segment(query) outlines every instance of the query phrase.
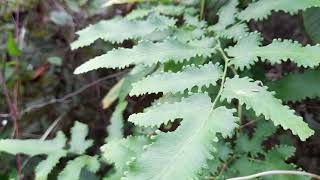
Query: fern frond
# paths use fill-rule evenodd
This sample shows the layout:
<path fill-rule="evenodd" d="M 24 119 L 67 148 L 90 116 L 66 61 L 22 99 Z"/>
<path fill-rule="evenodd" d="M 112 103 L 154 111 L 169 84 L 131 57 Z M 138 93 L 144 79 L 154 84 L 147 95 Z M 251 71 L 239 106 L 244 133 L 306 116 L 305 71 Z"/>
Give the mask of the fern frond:
<path fill-rule="evenodd" d="M 313 98 L 320 97 L 320 71 L 318 70 L 308 70 L 303 73 L 295 73 L 289 74 L 276 81 L 269 84 L 269 88 L 274 91 L 276 92 L 276 97 L 286 102 L 291 101 L 295 102 L 303 100 L 307 98 Z M 308 88 L 305 87 L 307 86 Z"/>
<path fill-rule="evenodd" d="M 259 0 L 259 1 L 249 4 L 249 5 L 246 9 L 239 13 L 239 14 L 238 18 L 244 21 L 248 21 L 252 19 L 257 20 L 262 20 L 266 18 L 270 15 L 272 11 L 283 11 L 291 14 L 295 14 L 296 13 L 300 10 L 304 10 L 313 7 L 320 7 L 320 2 L 317 0 L 277 0 L 270 2 L 270 0 Z"/>
<path fill-rule="evenodd" d="M 219 17 L 219 21 L 214 25 L 209 28 L 210 31 L 221 32 L 225 31 L 225 30 L 227 27 L 235 22 L 235 18 L 237 13 L 238 13 L 237 6 L 239 4 L 238 0 L 229 0 L 223 7 L 222 6 L 218 12 Z"/>
<path fill-rule="evenodd" d="M 231 135 L 234 128 L 238 125 L 234 124 L 236 120 L 233 116 L 234 110 L 231 110 L 224 107 L 219 107 L 213 110 L 211 108 L 212 104 L 209 97 L 203 94 L 195 94 L 184 100 L 180 104 L 180 110 L 184 110 L 174 118 L 184 118 L 178 129 L 173 132 L 165 133 L 159 133 L 155 138 L 155 142 L 149 146 L 143 154 L 134 162 L 126 176 L 122 179 L 127 180 L 156 179 L 196 179 L 198 173 L 206 164 L 208 159 L 212 159 L 212 152 L 214 148 L 212 144 L 214 140 L 217 141 L 216 133 L 221 133 L 225 137 Z M 188 102 L 194 105 L 188 106 L 182 106 L 184 102 Z M 198 109 L 199 106 L 204 108 Z M 178 102 L 175 106 L 179 106 Z M 185 110 L 186 107 L 189 111 Z"/>
<path fill-rule="evenodd" d="M 184 17 L 185 24 L 190 26 L 190 25 L 197 28 L 203 28 L 207 26 L 207 22 L 202 20 L 199 20 L 199 17 L 197 15 L 193 15 L 189 13 L 185 13 L 183 19 Z"/>
<path fill-rule="evenodd" d="M 120 101 L 116 107 L 116 108 L 112 114 L 111 118 L 110 119 L 110 124 L 107 128 L 108 136 L 105 141 L 107 142 L 115 139 L 119 139 L 123 138 L 123 112 L 127 106 L 127 102 L 125 101 Z"/>
<path fill-rule="evenodd" d="M 60 158 L 64 157 L 68 154 L 67 153 L 66 151 L 59 151 L 56 153 L 48 156 L 46 160 L 41 161 L 37 166 L 35 170 L 35 174 L 36 174 L 35 180 L 47 180 L 47 178 L 49 174 L 52 170 L 59 162 Z"/>
<path fill-rule="evenodd" d="M 249 35 L 249 29 L 247 25 L 243 23 L 241 23 L 232 26 L 225 30 L 221 32 L 220 32 L 219 36 L 223 38 L 230 39 L 235 39 L 233 40 L 239 41 L 240 39 Z"/>
<path fill-rule="evenodd" d="M 68 161 L 67 165 L 61 173 L 59 174 L 58 179 L 59 180 L 78 180 L 80 176 L 81 170 L 85 167 L 90 171 L 94 173 L 100 168 L 100 164 L 97 156 L 92 157 L 92 156 L 83 155 L 76 158 L 74 160 Z"/>
<path fill-rule="evenodd" d="M 115 165 L 116 169 L 120 171 L 121 170 L 127 169 L 127 164 L 128 164 L 143 152 L 143 147 L 151 143 L 151 140 L 145 136 L 130 136 L 125 139 L 115 139 L 108 142 L 108 143 L 101 147 L 101 151 L 103 152 L 103 157 L 108 163 L 112 163 Z"/>
<path fill-rule="evenodd" d="M 198 94 L 187 98 L 183 98 L 180 102 L 175 102 L 171 103 L 171 102 L 160 103 L 150 107 L 143 113 L 132 114 L 129 118 L 128 120 L 138 126 L 149 127 L 158 127 L 162 124 L 166 124 L 171 121 L 173 122 L 175 119 L 180 118 L 184 118 L 188 116 L 190 112 L 191 111 L 198 112 L 196 111 L 201 111 L 201 109 L 203 109 L 207 108 L 209 101 L 207 96 Z M 162 112 L 166 112 L 165 114 Z"/>
<path fill-rule="evenodd" d="M 88 61 L 77 68 L 74 73 L 78 74 L 90 71 L 95 69 L 102 68 L 123 68 L 128 66 L 131 64 L 139 64 L 152 65 L 158 62 L 165 62 L 171 60 L 178 62 L 198 56 L 208 57 L 214 52 L 213 48 L 196 47 L 186 44 L 180 42 L 175 40 L 166 40 L 168 41 L 158 43 L 146 42 L 147 41 L 142 42 L 136 46 L 131 49 L 127 49 L 121 48 L 111 51 L 106 54 L 96 57 Z"/>
<path fill-rule="evenodd" d="M 295 115 L 295 111 L 288 108 L 290 107 L 282 105 L 281 101 L 275 98 L 273 92 L 268 92 L 266 87 L 259 85 L 259 82 L 255 82 L 251 79 L 246 77 L 244 78 L 240 78 L 237 76 L 231 79 L 227 79 L 225 84 L 225 88 L 222 94 L 221 99 L 227 99 L 228 103 L 233 99 L 238 99 L 241 104 L 246 104 L 246 108 L 251 108 L 255 111 L 257 115 L 263 114 L 268 121 L 268 119 L 272 120 L 275 125 L 281 125 L 285 129 L 290 129 L 294 135 L 298 135 L 300 139 L 304 141 L 309 137 L 314 134 L 314 131 L 308 127 L 308 125 L 303 121 L 302 117 Z"/>
<path fill-rule="evenodd" d="M 216 81 L 220 79 L 222 74 L 222 71 L 218 64 L 210 63 L 199 67 L 193 65 L 185 67 L 182 71 L 177 73 L 169 72 L 162 72 L 150 75 L 144 79 L 133 84 L 133 88 L 130 93 L 130 95 L 141 95 L 147 93 L 158 93 L 160 92 L 165 93 L 169 93 L 169 92 L 173 93 L 182 92 L 187 89 L 191 90 L 191 88 L 197 86 L 199 89 L 204 86 L 208 86 L 211 84 L 216 86 Z"/>
<path fill-rule="evenodd" d="M 71 139 L 69 143 L 70 147 L 69 151 L 79 154 L 83 154 L 86 150 L 88 148 L 93 145 L 93 140 L 86 140 L 86 136 L 88 135 L 88 126 L 85 124 L 76 121 L 74 125 L 71 129 Z"/>
<path fill-rule="evenodd" d="M 185 6 L 179 5 L 181 6 L 169 5 L 156 5 L 158 6 L 153 6 L 153 7 L 148 9 L 144 9 L 140 8 L 133 11 L 126 16 L 127 19 L 131 20 L 136 19 L 143 18 L 147 16 L 152 13 L 154 13 L 171 16 L 178 16 L 183 14 L 186 8 Z"/>
<path fill-rule="evenodd" d="M 65 151 L 63 149 L 66 143 L 66 139 L 65 135 L 61 132 L 59 130 L 56 137 L 52 140 L 46 140 L 42 141 L 38 139 L 23 140 L 11 139 L 6 139 L 0 140 L 0 151 L 15 155 L 16 154 L 24 154 L 32 156 L 39 155 L 47 155 L 59 153 L 59 152 L 64 153 Z"/>
<path fill-rule="evenodd" d="M 91 44 L 98 39 L 102 39 L 108 41 L 116 43 L 120 43 L 128 39 L 138 39 L 147 35 L 157 30 L 163 30 L 167 28 L 175 25 L 176 21 L 172 19 L 162 16 L 149 16 L 147 20 L 141 20 L 131 21 L 124 18 L 117 18 L 109 20 L 104 20 L 97 23 L 98 24 L 91 25 L 77 32 L 79 38 L 71 44 L 71 49 L 76 49 L 82 47 L 87 46 Z M 127 30 L 130 29 L 130 31 Z"/>
<path fill-rule="evenodd" d="M 259 60 L 258 58 L 259 56 L 263 62 L 267 60 L 272 64 L 281 63 L 282 60 L 285 61 L 289 59 L 294 62 L 299 66 L 308 67 L 314 67 L 320 65 L 320 46 L 318 45 L 312 46 L 308 45 L 303 47 L 302 45 L 297 42 L 293 42 L 290 40 L 275 40 L 270 44 L 266 46 L 259 46 L 256 42 L 258 41 L 251 35 L 241 39 L 237 45 L 226 50 L 229 56 L 234 57 L 232 63 L 239 68 L 242 69 L 249 66 Z"/>

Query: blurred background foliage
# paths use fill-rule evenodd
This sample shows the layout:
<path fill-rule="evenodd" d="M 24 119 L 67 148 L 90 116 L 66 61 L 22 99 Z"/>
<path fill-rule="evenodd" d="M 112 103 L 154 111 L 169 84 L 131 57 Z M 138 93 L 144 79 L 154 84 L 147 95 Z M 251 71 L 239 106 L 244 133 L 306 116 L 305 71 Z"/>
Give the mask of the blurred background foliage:
<path fill-rule="evenodd" d="M 101 8 L 107 0 L 0 0 L 0 69 L 3 76 L 3 82 L 0 87 L 1 92 L 7 87 L 10 98 L 17 109 L 17 121 L 11 118 L 10 112 L 11 108 L 4 95 L 0 94 L 0 138 L 51 138 L 58 130 L 62 130 L 68 134 L 70 128 L 76 119 L 89 125 L 90 137 L 95 140 L 94 146 L 89 151 L 89 155 L 97 154 L 106 136 L 106 129 L 114 107 L 104 110 L 101 101 L 106 94 L 122 77 L 126 73 L 109 70 L 101 70 L 78 76 L 73 75 L 73 70 L 80 64 L 90 58 L 103 53 L 107 50 L 116 46 L 99 40 L 92 46 L 71 52 L 69 44 L 76 38 L 75 32 L 89 24 L 118 15 L 125 15 L 138 5 L 134 3 Z M 279 12 L 272 15 L 270 19 L 262 22 L 250 22 L 250 28 L 262 32 L 266 45 L 272 38 L 287 38 L 294 39 L 302 43 L 320 43 L 320 33 L 319 8 L 313 8 L 302 14 L 292 16 Z M 320 138 L 316 136 L 301 144 L 297 139 L 294 143 L 297 148 L 297 156 L 290 160 L 311 172 L 320 172 Z M 285 63 L 280 65 L 272 66 L 267 64 L 257 65 L 253 72 L 248 72 L 256 75 L 260 79 L 278 79 L 287 73 L 301 70 L 291 63 Z M 320 132 L 319 117 L 320 108 L 319 99 L 312 100 L 307 99 L 300 103 L 289 103 L 302 115 L 311 123 L 315 130 Z M 9 179 L 9 177 L 16 177 L 16 157 L 0 154 L 0 179 Z M 125 118 L 133 112 L 137 112 L 150 103 L 154 96 L 150 95 L 137 98 L 127 98 L 129 105 L 125 112 Z M 215 14 L 219 7 L 224 4 L 227 0 L 208 0 L 206 4 L 206 18 L 211 24 L 217 21 Z M 21 158 L 23 172 L 27 178 L 32 176 L 32 170 L 39 159 Z M 131 46 L 132 42 L 126 41 L 121 45 L 127 47 Z M 195 0 L 185 0 L 184 2 L 190 4 L 199 2 Z M 101 175 L 107 171 L 109 167 L 102 167 Z M 245 7 L 249 0 L 243 0 L 241 6 Z M 125 127 L 126 135 L 130 131 L 130 127 Z M 83 179 L 89 179 L 88 174 L 84 174 Z M 91 179 L 96 178 L 90 175 Z"/>

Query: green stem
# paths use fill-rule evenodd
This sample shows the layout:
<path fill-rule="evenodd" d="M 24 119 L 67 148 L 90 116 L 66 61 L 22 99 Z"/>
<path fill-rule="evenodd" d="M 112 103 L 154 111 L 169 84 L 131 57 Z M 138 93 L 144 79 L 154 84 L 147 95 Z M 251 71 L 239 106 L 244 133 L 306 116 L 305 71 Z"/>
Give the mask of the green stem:
<path fill-rule="evenodd" d="M 212 108 L 212 110 L 215 106 L 217 102 L 220 98 L 221 95 L 224 88 L 225 81 L 226 79 L 227 71 L 229 64 L 230 59 L 228 58 L 221 47 L 217 49 L 219 50 L 219 51 L 223 57 L 223 58 L 225 62 L 224 69 L 222 77 L 221 85 L 218 93 L 213 103 Z"/>
<path fill-rule="evenodd" d="M 205 2 L 205 0 L 201 0 L 200 3 L 201 3 L 200 6 L 200 20 L 202 20 L 204 16 Z"/>

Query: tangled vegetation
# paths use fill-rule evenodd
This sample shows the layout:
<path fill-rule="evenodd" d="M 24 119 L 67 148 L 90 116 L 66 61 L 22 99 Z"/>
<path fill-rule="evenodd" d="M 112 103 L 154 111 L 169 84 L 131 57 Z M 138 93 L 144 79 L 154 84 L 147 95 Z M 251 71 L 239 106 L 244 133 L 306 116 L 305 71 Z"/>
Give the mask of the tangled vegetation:
<path fill-rule="evenodd" d="M 35 180 L 48 179 L 54 168 L 63 161 L 64 166 L 54 173 L 57 179 L 82 179 L 85 172 L 97 178 L 130 180 L 165 179 L 183 180 L 192 179 L 248 179 L 258 177 L 262 179 L 303 179 L 320 178 L 316 174 L 309 173 L 289 160 L 295 156 L 296 148 L 292 140 L 295 136 L 302 142 L 315 135 L 317 129 L 289 106 L 291 102 L 301 102 L 307 99 L 315 99 L 320 96 L 319 85 L 320 46 L 316 44 L 303 44 L 290 39 L 273 39 L 268 44 L 259 31 L 252 31 L 249 23 L 265 20 L 274 12 L 281 11 L 292 15 L 305 11 L 305 19 L 316 18 L 320 0 L 280 0 L 273 2 L 262 0 L 252 2 L 236 0 L 207 2 L 202 1 L 181 1 L 139 2 L 135 9 L 123 16 L 116 16 L 111 19 L 99 21 L 76 32 L 78 36 L 70 45 L 72 50 L 87 48 L 99 42 L 99 46 L 105 52 L 90 59 L 76 68 L 74 74 L 81 74 L 103 68 L 129 72 L 116 83 L 103 100 L 104 108 L 109 108 L 117 101 L 108 125 L 106 129 L 108 134 L 98 152 L 88 154 L 88 150 L 95 142 L 87 137 L 89 129 L 87 125 L 76 121 L 70 131 L 70 142 L 62 132 L 57 132 L 56 137 L 51 140 L 35 139 L 0 139 L 0 150 L 13 155 L 22 154 L 31 156 L 46 155 L 45 159 L 39 162 L 35 169 Z M 259 69 L 260 65 L 276 66 L 291 62 L 299 71 L 289 73 L 273 81 L 260 74 Z M 131 101 L 128 97 L 149 97 L 151 94 L 156 96 L 150 106 L 130 114 L 128 118 L 124 114 Z M 317 31 L 305 22 L 306 27 L 311 37 L 317 37 Z M 105 5 L 121 4 L 135 1 L 111 1 Z M 106 172 L 106 164 L 112 165 Z"/>

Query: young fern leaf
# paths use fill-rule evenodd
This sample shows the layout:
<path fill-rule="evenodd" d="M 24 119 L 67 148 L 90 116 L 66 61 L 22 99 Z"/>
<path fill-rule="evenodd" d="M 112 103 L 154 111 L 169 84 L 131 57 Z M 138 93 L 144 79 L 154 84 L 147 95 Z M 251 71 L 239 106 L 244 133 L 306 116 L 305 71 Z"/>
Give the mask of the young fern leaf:
<path fill-rule="evenodd" d="M 14 155 L 17 154 L 24 154 L 32 156 L 41 155 L 48 155 L 47 159 L 42 161 L 37 165 L 36 169 L 36 175 L 35 180 L 46 180 L 50 171 L 59 163 L 59 159 L 67 155 L 67 151 L 63 149 L 66 143 L 66 137 L 62 132 L 58 132 L 56 137 L 52 140 L 48 140 L 42 141 L 37 139 L 31 140 L 18 140 L 12 139 L 0 140 L 0 151 L 6 152 Z"/>
<path fill-rule="evenodd" d="M 185 44 L 175 40 L 166 40 L 168 41 L 158 43 L 154 43 L 146 41 L 142 42 L 135 46 L 131 49 L 127 49 L 121 48 L 110 51 L 106 54 L 96 57 L 88 61 L 77 68 L 74 73 L 78 74 L 86 72 L 100 68 L 124 68 L 132 64 L 144 64 L 150 66 L 159 62 L 163 63 L 167 61 L 172 60 L 176 62 L 181 62 L 190 58 L 198 56 L 208 57 L 214 52 L 213 48 L 202 47 L 198 47 Z"/>
<path fill-rule="evenodd" d="M 69 161 L 63 171 L 59 174 L 58 179 L 59 180 L 79 180 L 80 175 L 81 171 L 85 166 L 89 171 L 94 173 L 99 169 L 100 165 L 99 161 L 97 156 L 92 157 L 92 156 L 83 155 L 78 157 L 73 160 Z"/>
<path fill-rule="evenodd" d="M 77 32 L 79 38 L 71 44 L 71 49 L 76 49 L 82 47 L 87 46 L 91 44 L 95 41 L 100 38 L 106 41 L 114 42 L 116 43 L 120 43 L 128 39 L 138 39 L 147 35 L 157 30 L 163 30 L 175 25 L 176 21 L 173 19 L 168 18 L 164 16 L 149 16 L 148 20 L 141 20 L 131 21 L 124 18 L 117 18 L 109 20 L 104 20 L 97 23 L 98 24 L 91 25 Z M 127 30 L 130 29 L 130 31 Z"/>
<path fill-rule="evenodd" d="M 320 61 L 320 46 L 318 45 L 312 46 L 308 45 L 304 47 L 300 44 L 298 42 L 294 42 L 290 40 L 275 40 L 270 44 L 266 46 L 258 46 L 259 38 L 258 40 L 255 34 L 251 34 L 243 38 L 233 47 L 231 47 L 226 50 L 229 56 L 233 57 L 232 62 L 235 66 L 241 69 L 244 69 L 244 67 L 248 67 L 252 64 L 259 60 L 258 58 L 259 56 L 263 62 L 267 60 L 272 64 L 281 63 L 282 60 L 285 61 L 289 59 L 294 62 L 299 66 L 308 67 L 314 67 L 319 65 Z"/>
<path fill-rule="evenodd" d="M 10 139 L 6 139 L 0 140 L 0 151 L 15 155 L 16 154 L 24 154 L 32 156 L 39 155 L 43 155 L 47 154 L 47 155 L 59 153 L 65 151 L 63 149 L 66 143 L 66 139 L 65 135 L 61 132 L 58 132 L 56 137 L 52 140 L 46 140 L 42 141 L 37 139 L 24 140 Z"/>
<path fill-rule="evenodd" d="M 251 156 L 256 156 L 259 154 L 265 154 L 263 149 L 262 144 L 267 138 L 271 136 L 275 133 L 277 128 L 271 123 L 266 121 L 263 121 L 258 124 L 253 135 L 251 139 L 249 138 L 247 134 L 244 133 L 240 134 L 240 135 L 236 142 L 236 150 L 240 152 L 241 153 L 250 153 Z"/>
<path fill-rule="evenodd" d="M 259 0 L 259 1 L 252 3 L 250 3 L 248 7 L 244 10 L 240 12 L 238 18 L 244 21 L 248 21 L 252 19 L 257 20 L 262 20 L 266 18 L 270 15 L 272 11 L 283 11 L 292 14 L 298 13 L 299 10 L 304 10 L 313 7 L 320 7 L 320 1 L 316 0 L 276 0 L 271 2 L 270 0 Z"/>
<path fill-rule="evenodd" d="M 113 163 L 118 171 L 122 171 L 127 169 L 129 164 L 138 156 L 143 152 L 143 147 L 150 144 L 151 142 L 150 138 L 149 138 L 145 136 L 130 136 L 124 139 L 117 139 L 109 141 L 108 143 L 101 147 L 101 151 L 103 152 L 102 158 L 103 157 L 105 161 L 109 163 Z"/>
<path fill-rule="evenodd" d="M 225 137 L 230 136 L 237 125 L 235 123 L 236 119 L 232 114 L 236 111 L 221 107 L 212 110 L 212 104 L 209 97 L 204 94 L 196 94 L 182 100 L 180 103 L 175 103 L 174 113 L 176 116 L 168 117 L 173 119 L 180 118 L 184 118 L 177 130 L 167 133 L 159 133 L 155 138 L 155 142 L 147 147 L 146 151 L 137 158 L 130 168 L 129 171 L 123 179 L 125 180 L 158 179 L 196 179 L 200 170 L 206 166 L 207 160 L 213 158 L 212 153 L 214 150 L 213 141 L 217 141 L 216 133 L 220 133 Z M 159 116 L 163 116 L 163 113 L 154 115 L 153 117 Z M 199 107 L 204 107 L 195 112 L 195 108 Z"/>
<path fill-rule="evenodd" d="M 297 101 L 301 101 L 307 98 L 313 98 L 320 97 L 320 74 L 319 70 L 308 70 L 303 73 L 295 73 L 289 74 L 276 81 L 269 84 L 269 88 L 274 91 L 276 92 L 276 97 L 286 102 L 291 101 L 295 102 Z M 305 88 L 307 84 L 308 88 Z"/>
<path fill-rule="evenodd" d="M 268 92 L 266 87 L 259 85 L 259 82 L 255 82 L 251 79 L 246 77 L 242 78 L 235 76 L 234 78 L 226 80 L 225 87 L 221 97 L 223 99 L 227 99 L 228 103 L 233 99 L 238 99 L 241 104 L 246 104 L 247 109 L 251 108 L 255 111 L 257 115 L 263 114 L 267 120 L 270 119 L 276 126 L 281 125 L 285 129 L 290 129 L 294 135 L 298 135 L 301 140 L 304 141 L 309 137 L 314 134 L 314 131 L 308 127 L 308 124 L 303 121 L 302 117 L 295 115 L 294 110 L 289 109 L 289 107 L 282 104 L 280 100 L 275 98 L 273 92 Z"/>
<path fill-rule="evenodd" d="M 83 154 L 86 150 L 88 148 L 93 145 L 93 140 L 86 140 L 86 136 L 88 135 L 88 126 L 85 124 L 76 121 L 74 125 L 71 130 L 71 137 L 70 144 L 69 142 L 70 147 L 69 151 L 79 154 Z"/>
<path fill-rule="evenodd" d="M 190 89 L 196 86 L 200 89 L 204 86 L 208 86 L 211 84 L 216 86 L 216 81 L 220 79 L 222 75 L 222 71 L 220 67 L 216 63 L 216 65 L 211 63 L 198 67 L 193 65 L 185 67 L 182 71 L 177 73 L 169 72 L 162 72 L 150 75 L 144 79 L 133 84 L 133 88 L 130 93 L 130 96 L 135 95 L 141 95 L 147 93 L 158 93 L 160 92 L 165 93 L 169 93 L 169 92 L 173 93 L 182 92 L 187 89 L 191 90 Z"/>

